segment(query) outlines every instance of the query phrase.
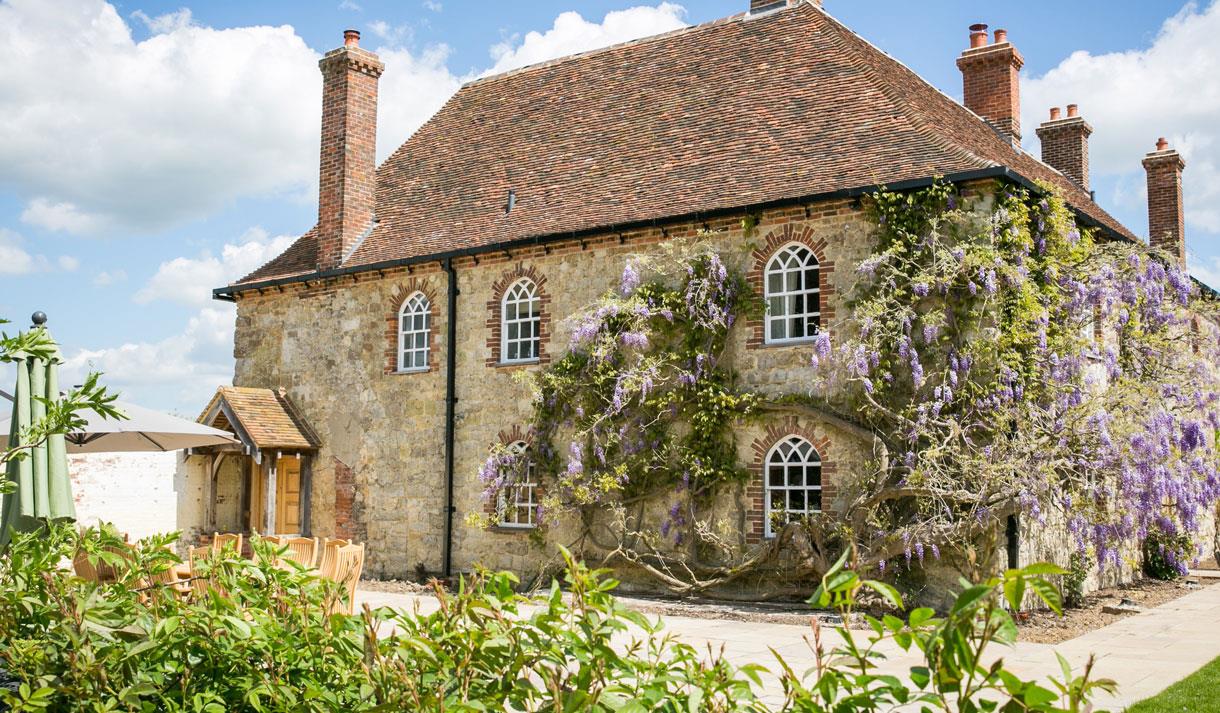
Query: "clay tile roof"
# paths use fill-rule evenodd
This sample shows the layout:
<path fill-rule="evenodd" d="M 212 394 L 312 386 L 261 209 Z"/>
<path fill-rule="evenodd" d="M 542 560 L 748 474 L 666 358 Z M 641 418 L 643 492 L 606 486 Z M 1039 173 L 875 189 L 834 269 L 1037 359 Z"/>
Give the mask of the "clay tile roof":
<path fill-rule="evenodd" d="M 1005 141 L 984 121 L 809 2 L 757 16 L 741 15 L 489 77 L 466 84 L 377 170 L 376 227 L 343 264 L 346 269 L 518 241 L 915 180 L 1006 169 L 1029 181 L 1045 181 L 1061 189 L 1070 204 L 1088 221 L 1126 239 L 1135 237 L 1065 176 Z M 316 270 L 316 240 L 312 230 L 280 256 L 241 282 L 298 276 Z M 508 189 L 515 190 L 516 207 L 505 215 Z"/>
<path fill-rule="evenodd" d="M 251 444 L 261 450 L 274 449 L 293 449 L 310 450 L 318 447 L 319 440 L 312 430 L 304 421 L 284 394 L 273 389 L 221 386 L 197 421 L 234 432 L 245 441 L 243 430 Z M 234 425 L 227 416 L 231 413 L 238 423 Z"/>

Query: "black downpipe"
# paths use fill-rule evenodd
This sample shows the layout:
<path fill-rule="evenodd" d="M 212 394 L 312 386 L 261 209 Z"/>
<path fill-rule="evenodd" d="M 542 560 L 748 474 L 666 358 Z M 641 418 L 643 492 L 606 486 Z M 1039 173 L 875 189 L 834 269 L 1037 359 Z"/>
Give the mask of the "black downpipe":
<path fill-rule="evenodd" d="M 1020 554 L 1019 527 L 1018 517 L 1015 513 L 1008 516 L 1006 523 L 1007 557 L 1009 569 L 1017 569 L 1020 563 L 1019 554 Z"/>
<path fill-rule="evenodd" d="M 451 258 L 446 258 L 442 263 L 448 279 L 447 303 L 446 342 L 445 455 L 446 499 L 445 512 L 445 532 L 442 576 L 447 579 L 452 575 L 452 548 L 453 518 L 456 509 L 454 503 L 454 461 L 456 382 L 455 378 L 456 356 L 456 329 L 458 289 L 456 272 L 453 267 Z"/>

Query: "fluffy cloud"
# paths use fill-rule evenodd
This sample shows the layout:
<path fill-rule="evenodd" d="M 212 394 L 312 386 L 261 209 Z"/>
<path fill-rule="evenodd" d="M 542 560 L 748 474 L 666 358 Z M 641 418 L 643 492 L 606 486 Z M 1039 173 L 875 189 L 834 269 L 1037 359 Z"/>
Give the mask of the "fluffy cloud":
<path fill-rule="evenodd" d="M 126 271 L 121 269 L 98 272 L 91 281 L 94 286 L 104 288 L 126 281 L 127 277 Z"/>
<path fill-rule="evenodd" d="M 685 8 L 667 1 L 655 6 L 640 6 L 608 13 L 601 23 L 590 22 L 574 11 L 564 12 L 556 18 L 551 28 L 544 32 L 531 31 L 522 38 L 514 37 L 494 46 L 490 52 L 495 63 L 485 74 L 493 74 L 559 57 L 684 27 Z"/>
<path fill-rule="evenodd" d="M 1220 99 L 1220 82 L 1208 80 L 1220 74 L 1220 44 L 1214 40 L 1220 33 L 1220 1 L 1202 9 L 1192 3 L 1164 23 L 1151 45 L 1144 49 L 1098 55 L 1082 51 L 1073 54 L 1043 76 L 1028 79 L 1022 84 L 1023 123 L 1036 148 L 1036 139 L 1031 128 L 1046 120 L 1047 108 L 1076 102 L 1095 130 L 1090 143 L 1091 173 L 1117 177 L 1115 202 L 1143 197 L 1143 171 L 1139 160 L 1152 149 L 1158 136 L 1165 136 L 1187 161 L 1187 179 L 1184 183 L 1188 223 L 1208 232 L 1220 232 Z"/>
<path fill-rule="evenodd" d="M 181 257 L 162 263 L 147 284 L 134 295 L 136 303 L 144 304 L 157 300 L 176 302 L 184 305 L 202 307 L 212 302 L 211 291 L 251 272 L 285 250 L 293 240 L 292 236 L 269 237 L 262 228 L 251 228 L 237 242 L 225 244 L 218 257 L 206 251 L 194 258 Z"/>
<path fill-rule="evenodd" d="M 39 260 L 24 249 L 22 236 L 8 229 L 0 228 L 0 274 L 15 275 L 27 274 L 38 269 L 39 265 Z"/>

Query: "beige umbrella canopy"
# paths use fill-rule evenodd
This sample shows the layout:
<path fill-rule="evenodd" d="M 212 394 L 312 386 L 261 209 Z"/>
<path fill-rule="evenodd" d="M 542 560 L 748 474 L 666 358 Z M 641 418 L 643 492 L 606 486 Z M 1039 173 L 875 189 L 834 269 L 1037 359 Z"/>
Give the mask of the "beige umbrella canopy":
<path fill-rule="evenodd" d="M 231 434 L 215 428 L 128 403 L 118 401 L 112 405 L 127 416 L 127 420 L 105 419 L 93 413 L 84 414 L 88 423 L 82 430 L 66 435 L 65 442 L 67 453 L 72 454 L 80 453 L 173 451 L 207 446 L 237 443 Z M 0 432 L 9 431 L 9 421 L 0 421 Z"/>

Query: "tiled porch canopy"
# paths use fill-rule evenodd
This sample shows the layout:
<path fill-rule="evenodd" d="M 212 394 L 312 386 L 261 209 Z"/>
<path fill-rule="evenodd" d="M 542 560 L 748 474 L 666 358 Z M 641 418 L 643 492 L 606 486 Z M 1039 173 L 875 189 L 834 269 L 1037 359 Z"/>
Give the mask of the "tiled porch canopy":
<path fill-rule="evenodd" d="M 315 451 L 319 444 L 318 438 L 296 411 L 282 389 L 276 390 L 266 388 L 232 387 L 221 386 L 217 391 L 197 421 L 207 425 L 234 433 L 243 445 L 246 452 L 261 464 L 265 453 L 272 451 Z"/>

